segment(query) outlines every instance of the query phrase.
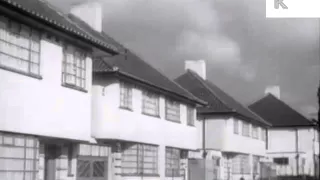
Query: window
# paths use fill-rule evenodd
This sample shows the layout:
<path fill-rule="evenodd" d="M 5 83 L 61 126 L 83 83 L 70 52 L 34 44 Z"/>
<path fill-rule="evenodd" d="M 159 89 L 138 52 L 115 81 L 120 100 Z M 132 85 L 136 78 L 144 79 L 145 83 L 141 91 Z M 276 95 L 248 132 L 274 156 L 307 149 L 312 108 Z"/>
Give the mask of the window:
<path fill-rule="evenodd" d="M 180 103 L 178 102 L 166 99 L 166 119 L 171 121 L 180 122 Z"/>
<path fill-rule="evenodd" d="M 283 157 L 279 158 L 273 158 L 273 162 L 276 164 L 281 165 L 288 165 L 289 162 L 287 157 Z"/>
<path fill-rule="evenodd" d="M 264 141 L 266 141 L 266 130 L 263 128 L 261 128 L 261 139 Z"/>
<path fill-rule="evenodd" d="M 256 139 L 258 139 L 258 127 L 254 125 L 252 125 L 252 137 Z"/>
<path fill-rule="evenodd" d="M 179 177 L 181 175 L 180 172 L 180 150 L 175 148 L 167 147 L 166 148 L 166 176 L 169 177 Z"/>
<path fill-rule="evenodd" d="M 260 159 L 259 156 L 253 156 L 253 173 L 255 174 L 259 174 L 259 163 Z"/>
<path fill-rule="evenodd" d="M 8 68 L 30 75 L 40 75 L 40 33 L 34 29 L 19 23 L 11 20 L 5 17 L 0 15 L 0 67 Z"/>
<path fill-rule="evenodd" d="M 130 143 L 126 143 L 123 150 L 122 155 L 122 173 L 126 175 L 157 175 L 158 173 L 158 147 L 153 145 L 141 144 Z"/>
<path fill-rule="evenodd" d="M 237 174 L 249 174 L 251 170 L 250 167 L 249 159 L 249 155 L 241 154 L 243 155 L 238 155 L 233 158 L 232 161 L 232 173 Z"/>
<path fill-rule="evenodd" d="M 83 89 L 83 91 L 86 87 L 86 55 L 79 50 L 74 47 L 70 45 L 66 46 L 65 45 L 64 52 L 63 66 L 62 77 L 62 81 L 63 85 L 67 85 L 71 87 L 73 87 L 77 89 Z"/>
<path fill-rule="evenodd" d="M 234 132 L 235 134 L 239 134 L 239 120 L 235 119 L 234 122 Z"/>
<path fill-rule="evenodd" d="M 14 135 L 4 134 L 0 133 L 0 174 L 1 180 L 35 180 L 37 176 L 38 168 L 38 158 L 39 149 L 38 139 L 31 137 Z"/>
<path fill-rule="evenodd" d="M 195 124 L 194 125 L 195 119 L 195 109 L 192 107 L 188 106 L 187 109 L 187 125 L 194 126 Z"/>
<path fill-rule="evenodd" d="M 159 116 L 159 96 L 153 93 L 147 91 L 143 91 L 143 97 L 142 108 L 142 112 L 145 114 L 156 116 Z"/>
<path fill-rule="evenodd" d="M 130 109 L 131 111 L 132 107 L 132 90 L 131 86 L 125 83 L 121 82 L 120 85 L 120 106 L 121 108 Z"/>
<path fill-rule="evenodd" d="M 248 136 L 249 138 L 250 135 L 249 124 L 245 122 L 242 122 L 242 135 L 244 136 Z"/>
<path fill-rule="evenodd" d="M 107 146 L 102 146 L 87 144 L 80 144 L 79 147 L 79 153 L 77 161 L 77 177 L 81 178 L 92 179 L 99 178 L 103 179 L 107 179 L 108 177 L 108 151 L 109 147 Z"/>

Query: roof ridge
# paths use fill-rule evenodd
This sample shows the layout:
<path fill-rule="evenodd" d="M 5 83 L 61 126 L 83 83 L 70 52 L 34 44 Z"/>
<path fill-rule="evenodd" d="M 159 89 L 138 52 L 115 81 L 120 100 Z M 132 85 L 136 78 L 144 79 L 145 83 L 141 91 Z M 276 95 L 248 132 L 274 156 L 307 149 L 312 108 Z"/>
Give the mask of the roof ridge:
<path fill-rule="evenodd" d="M 234 112 L 236 111 L 234 109 L 229 107 L 225 102 L 221 100 L 221 98 L 217 96 L 215 92 L 213 92 L 211 88 L 203 82 L 204 80 L 198 76 L 195 72 L 189 69 L 186 71 L 190 73 L 187 74 L 190 74 L 194 77 L 198 79 L 202 85 L 203 86 L 213 94 L 217 99 L 229 109 Z"/>

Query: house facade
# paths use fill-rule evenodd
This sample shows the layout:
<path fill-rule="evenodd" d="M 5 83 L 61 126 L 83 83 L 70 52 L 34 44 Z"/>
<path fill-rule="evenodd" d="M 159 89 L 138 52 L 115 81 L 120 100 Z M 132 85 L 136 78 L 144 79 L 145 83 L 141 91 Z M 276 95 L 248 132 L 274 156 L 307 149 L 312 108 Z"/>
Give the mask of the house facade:
<path fill-rule="evenodd" d="M 200 133 L 198 136 L 200 140 L 199 151 L 192 154 L 195 159 L 199 158 L 216 159 L 218 168 L 214 178 L 221 179 L 239 179 L 242 177 L 246 179 L 253 179 L 258 178 L 260 171 L 259 163 L 266 155 L 266 129 L 269 124 L 247 108 L 235 100 L 230 96 L 208 80 L 206 78 L 205 61 L 199 60 L 197 61 L 186 61 L 185 67 L 186 72 L 175 80 L 178 83 L 197 97 L 207 102 L 209 106 L 203 107 L 199 107 L 197 117 L 200 122 L 196 125 Z"/>
<path fill-rule="evenodd" d="M 319 130 L 313 122 L 302 115 L 289 106 L 280 99 L 280 94 L 278 93 L 271 92 L 264 97 L 250 105 L 250 109 L 257 113 L 267 121 L 273 125 L 268 131 L 268 148 L 267 152 L 268 156 L 276 165 L 278 175 L 287 176 L 305 175 L 314 176 L 319 176 Z"/>

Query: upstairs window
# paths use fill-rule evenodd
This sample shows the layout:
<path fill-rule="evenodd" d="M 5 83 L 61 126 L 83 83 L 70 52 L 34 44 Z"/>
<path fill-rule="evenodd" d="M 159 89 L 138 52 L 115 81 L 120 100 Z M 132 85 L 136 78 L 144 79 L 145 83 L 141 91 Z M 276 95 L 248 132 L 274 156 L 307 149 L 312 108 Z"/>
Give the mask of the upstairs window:
<path fill-rule="evenodd" d="M 195 109 L 192 107 L 188 106 L 187 109 L 187 125 L 194 126 L 195 124 L 194 125 L 195 121 Z"/>
<path fill-rule="evenodd" d="M 129 109 L 132 110 L 132 87 L 130 85 L 123 82 L 121 82 L 120 85 L 120 107 L 125 109 Z"/>
<path fill-rule="evenodd" d="M 273 162 L 276 164 L 281 165 L 288 165 L 289 161 L 287 157 L 282 157 L 278 158 L 273 158 Z"/>
<path fill-rule="evenodd" d="M 152 93 L 148 91 L 143 91 L 142 96 L 143 96 L 142 105 L 142 113 L 149 115 L 155 116 L 159 116 L 159 96 L 156 94 Z"/>
<path fill-rule="evenodd" d="M 178 102 L 167 99 L 166 100 L 166 119 L 171 121 L 180 122 L 180 103 Z"/>
<path fill-rule="evenodd" d="M 252 137 L 256 139 L 258 139 L 258 127 L 254 125 L 252 125 Z"/>
<path fill-rule="evenodd" d="M 234 124 L 234 134 L 239 134 L 239 120 L 235 119 L 234 122 L 233 126 Z"/>
<path fill-rule="evenodd" d="M 166 177 L 179 177 L 180 175 L 180 161 L 181 151 L 179 149 L 168 147 L 166 147 Z"/>
<path fill-rule="evenodd" d="M 64 47 L 63 72 L 62 70 L 62 81 L 63 85 L 67 85 L 67 86 L 82 90 L 86 90 L 86 55 L 80 50 L 74 47 L 74 46 L 69 45 Z"/>
<path fill-rule="evenodd" d="M 0 15 L 0 67 L 6 68 L 9 70 L 17 71 L 29 75 L 40 75 L 40 34 L 38 31 L 27 26 L 11 20 L 5 17 Z"/>
<path fill-rule="evenodd" d="M 249 137 L 250 135 L 249 123 L 243 122 L 242 123 L 242 135 L 245 136 Z"/>

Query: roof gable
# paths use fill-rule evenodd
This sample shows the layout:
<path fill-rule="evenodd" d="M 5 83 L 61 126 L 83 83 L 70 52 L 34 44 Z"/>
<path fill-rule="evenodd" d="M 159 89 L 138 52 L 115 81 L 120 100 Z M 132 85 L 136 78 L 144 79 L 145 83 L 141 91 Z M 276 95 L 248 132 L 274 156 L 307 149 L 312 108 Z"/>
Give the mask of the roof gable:
<path fill-rule="evenodd" d="M 211 82 L 203 79 L 195 73 L 189 70 L 186 73 L 176 78 L 176 82 L 178 83 L 199 98 L 207 102 L 208 102 L 208 107 L 200 108 L 199 113 L 229 113 L 233 115 L 236 114 L 248 118 L 253 122 L 265 125 L 269 125 L 262 118 L 240 103 L 233 98 Z"/>
<path fill-rule="evenodd" d="M 113 54 L 117 54 L 118 49 L 111 44 L 105 39 L 101 39 L 97 34 L 99 32 L 93 33 L 94 30 L 87 31 L 77 26 L 68 16 L 64 14 L 44 0 L 0 0 L 0 6 L 11 8 L 15 11 L 21 12 L 42 24 L 45 24 L 65 32 L 69 35 L 75 36 L 82 40 L 87 41 L 95 45 L 96 47 L 101 48 Z"/>
<path fill-rule="evenodd" d="M 313 123 L 288 105 L 282 101 L 271 94 L 266 95 L 266 96 L 250 105 L 249 107 L 250 109 L 258 114 L 267 121 L 274 127 L 283 127 L 304 126 L 313 126 Z"/>

